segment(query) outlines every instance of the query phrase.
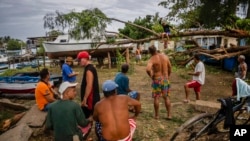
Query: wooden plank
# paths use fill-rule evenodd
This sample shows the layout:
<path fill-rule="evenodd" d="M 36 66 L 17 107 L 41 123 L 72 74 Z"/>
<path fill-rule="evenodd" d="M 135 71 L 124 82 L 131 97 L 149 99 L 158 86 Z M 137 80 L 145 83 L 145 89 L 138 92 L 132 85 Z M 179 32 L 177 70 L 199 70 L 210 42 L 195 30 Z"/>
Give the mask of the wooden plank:
<path fill-rule="evenodd" d="M 30 127 L 39 128 L 37 127 L 42 127 L 44 125 L 47 114 L 47 112 L 40 111 L 37 106 L 36 104 L 34 105 L 30 108 L 30 109 L 24 116 L 17 124 L 18 125 L 25 123 L 26 124 Z"/>

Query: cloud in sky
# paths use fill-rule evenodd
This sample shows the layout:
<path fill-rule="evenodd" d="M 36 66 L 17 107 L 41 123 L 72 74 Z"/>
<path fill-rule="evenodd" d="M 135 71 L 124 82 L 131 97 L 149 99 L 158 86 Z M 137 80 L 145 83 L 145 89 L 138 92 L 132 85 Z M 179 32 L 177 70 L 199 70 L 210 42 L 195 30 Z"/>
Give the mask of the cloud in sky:
<path fill-rule="evenodd" d="M 81 11 L 85 9 L 98 8 L 108 16 L 108 17 L 115 18 L 126 21 L 132 21 L 136 18 L 140 17 L 144 17 L 147 15 L 153 15 L 157 12 L 159 12 L 160 16 L 164 16 L 168 13 L 167 9 L 158 6 L 158 3 L 162 0 L 128 0 L 124 1 L 120 0 L 0 0 L 0 37 L 8 36 L 26 41 L 27 37 L 31 37 L 44 36 L 46 31 L 43 27 L 43 17 L 48 13 L 54 12 L 57 10 L 61 12 L 65 13 L 69 12 L 73 10 L 77 11 Z M 121 23 L 114 22 L 107 30 L 113 31 L 117 31 L 118 28 L 122 28 L 124 25 Z"/>

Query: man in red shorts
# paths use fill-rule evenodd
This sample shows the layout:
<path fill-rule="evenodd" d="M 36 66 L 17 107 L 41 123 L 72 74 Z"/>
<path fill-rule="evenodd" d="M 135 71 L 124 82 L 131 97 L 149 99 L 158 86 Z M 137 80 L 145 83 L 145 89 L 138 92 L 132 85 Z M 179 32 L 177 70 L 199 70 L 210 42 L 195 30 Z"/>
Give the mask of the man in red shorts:
<path fill-rule="evenodd" d="M 187 82 L 184 86 L 186 97 L 186 99 L 182 102 L 188 103 L 190 101 L 189 96 L 189 88 L 194 88 L 194 89 L 196 96 L 196 100 L 200 100 L 200 96 L 201 86 L 204 85 L 205 81 L 205 67 L 203 63 L 200 59 L 198 55 L 196 53 L 194 56 L 194 61 L 196 65 L 195 64 L 194 72 L 189 72 L 188 75 L 192 75 L 193 76 L 192 81 Z"/>

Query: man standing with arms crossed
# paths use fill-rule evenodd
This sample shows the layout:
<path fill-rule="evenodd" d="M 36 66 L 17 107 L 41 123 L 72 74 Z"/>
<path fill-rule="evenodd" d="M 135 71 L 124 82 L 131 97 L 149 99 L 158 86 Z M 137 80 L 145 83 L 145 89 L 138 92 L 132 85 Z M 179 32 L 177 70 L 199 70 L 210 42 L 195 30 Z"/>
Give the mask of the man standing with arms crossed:
<path fill-rule="evenodd" d="M 159 98 L 162 96 L 164 100 L 165 105 L 167 112 L 167 119 L 171 119 L 172 118 L 171 113 L 171 105 L 169 95 L 170 97 L 169 92 L 170 84 L 169 77 L 171 73 L 171 64 L 168 57 L 164 54 L 162 54 L 158 53 L 155 46 L 150 46 L 148 50 L 151 55 L 151 56 L 148 62 L 146 70 L 147 73 L 152 80 L 152 96 L 154 99 L 154 105 L 155 115 L 155 119 L 158 119 L 159 117 Z"/>

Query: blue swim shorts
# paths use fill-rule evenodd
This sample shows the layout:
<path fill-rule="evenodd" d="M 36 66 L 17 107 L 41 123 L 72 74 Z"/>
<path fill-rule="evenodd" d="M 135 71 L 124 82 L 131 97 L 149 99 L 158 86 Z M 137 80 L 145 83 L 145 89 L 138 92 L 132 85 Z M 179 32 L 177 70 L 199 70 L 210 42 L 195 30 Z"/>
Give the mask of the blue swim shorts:
<path fill-rule="evenodd" d="M 138 92 L 136 91 L 132 91 L 127 94 L 132 98 L 135 99 L 138 97 Z"/>

